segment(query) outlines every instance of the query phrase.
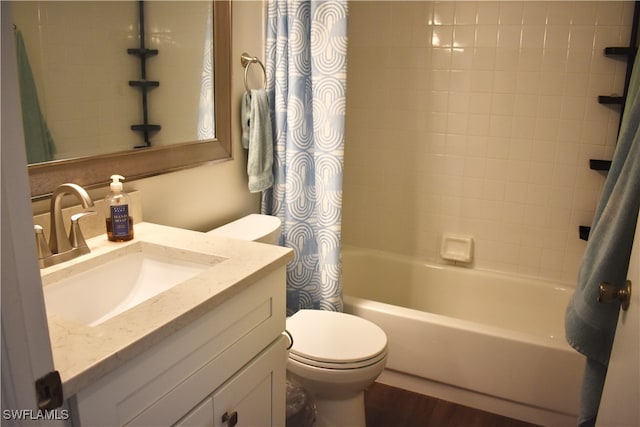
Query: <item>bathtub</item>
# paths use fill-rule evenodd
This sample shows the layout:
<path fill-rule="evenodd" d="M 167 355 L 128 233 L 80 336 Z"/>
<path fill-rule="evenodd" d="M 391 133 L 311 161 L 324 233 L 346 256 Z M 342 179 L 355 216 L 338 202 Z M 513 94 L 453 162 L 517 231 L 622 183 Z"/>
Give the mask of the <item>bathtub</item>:
<path fill-rule="evenodd" d="M 574 425 L 578 410 L 579 390 L 584 367 L 584 358 L 572 349 L 564 340 L 564 312 L 572 291 L 570 287 L 513 275 L 501 274 L 462 267 L 431 265 L 390 253 L 345 247 L 343 253 L 345 311 L 373 321 L 386 331 L 389 342 L 388 366 L 379 381 L 477 408 L 544 425 Z"/>

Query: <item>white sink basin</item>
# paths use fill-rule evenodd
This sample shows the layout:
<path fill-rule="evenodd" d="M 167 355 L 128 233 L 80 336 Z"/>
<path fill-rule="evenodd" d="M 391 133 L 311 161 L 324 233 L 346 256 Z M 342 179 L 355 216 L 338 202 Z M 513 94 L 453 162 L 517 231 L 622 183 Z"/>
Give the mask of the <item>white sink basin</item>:
<path fill-rule="evenodd" d="M 96 326 L 119 314 L 136 306 L 151 298 L 192 278 L 224 259 L 203 253 L 185 251 L 141 241 L 117 250 L 88 259 L 84 262 L 74 264 L 69 267 L 43 277 L 44 295 L 47 312 L 90 326 Z"/>

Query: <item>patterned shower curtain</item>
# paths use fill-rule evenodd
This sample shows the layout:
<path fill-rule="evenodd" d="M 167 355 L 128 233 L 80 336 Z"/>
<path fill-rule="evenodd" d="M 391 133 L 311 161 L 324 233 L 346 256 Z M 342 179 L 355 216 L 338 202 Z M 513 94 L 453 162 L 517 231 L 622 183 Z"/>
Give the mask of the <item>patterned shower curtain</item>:
<path fill-rule="evenodd" d="M 287 267 L 287 314 L 291 315 L 300 309 L 306 308 L 342 311 L 341 221 L 347 50 L 347 0 L 269 0 L 267 5 L 266 48 L 267 89 L 273 121 L 274 143 L 274 186 L 263 195 L 262 213 L 279 217 L 283 223 L 281 244 L 294 249 L 294 259 Z"/>

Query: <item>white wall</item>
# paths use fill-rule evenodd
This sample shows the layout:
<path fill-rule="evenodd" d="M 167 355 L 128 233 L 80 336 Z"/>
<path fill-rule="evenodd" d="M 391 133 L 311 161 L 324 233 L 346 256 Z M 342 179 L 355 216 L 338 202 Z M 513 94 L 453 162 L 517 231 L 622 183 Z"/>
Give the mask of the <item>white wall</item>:
<path fill-rule="evenodd" d="M 233 160 L 205 165 L 194 168 L 131 182 L 125 182 L 125 191 L 141 190 L 143 202 L 143 213 L 145 221 L 167 225 L 204 231 L 249 213 L 259 212 L 259 194 L 250 194 L 247 188 L 246 167 L 246 151 L 242 148 L 240 140 L 239 102 L 244 90 L 243 75 L 244 71 L 240 63 L 240 55 L 245 51 L 262 58 L 264 54 L 263 41 L 263 1 L 234 1 L 232 9 L 232 91 L 232 145 Z M 33 205 L 34 214 L 48 210 L 48 204 L 40 202 Z M 89 192 L 95 200 L 104 196 L 106 189 Z"/>
<path fill-rule="evenodd" d="M 588 169 L 588 158 L 611 158 L 619 119 L 618 109 L 597 104 L 597 95 L 622 94 L 626 61 L 603 56 L 604 46 L 628 45 L 634 2 L 512 2 L 466 1 L 446 2 L 406 1 L 382 2 L 350 1 L 343 232 L 345 244 L 398 252 L 437 262 L 442 232 L 472 235 L 476 239 L 476 267 L 556 279 L 573 283 L 585 245 L 578 237 L 578 225 L 590 225 L 604 175 Z"/>

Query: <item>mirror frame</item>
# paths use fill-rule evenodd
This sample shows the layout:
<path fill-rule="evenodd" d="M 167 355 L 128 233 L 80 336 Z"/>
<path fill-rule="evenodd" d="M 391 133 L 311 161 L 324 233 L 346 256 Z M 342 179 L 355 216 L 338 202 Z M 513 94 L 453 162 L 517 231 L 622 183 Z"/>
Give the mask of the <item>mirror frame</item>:
<path fill-rule="evenodd" d="M 109 176 L 116 173 L 125 176 L 128 181 L 162 174 L 192 167 L 211 162 L 231 159 L 231 24 L 231 0 L 213 0 L 214 42 L 214 72 L 215 118 L 216 138 L 212 140 L 187 142 L 183 142 L 171 145 L 128 150 L 114 153 L 32 164 L 28 168 L 32 200 L 49 197 L 58 185 L 68 182 L 72 182 L 89 189 L 105 185 L 110 182 Z"/>

